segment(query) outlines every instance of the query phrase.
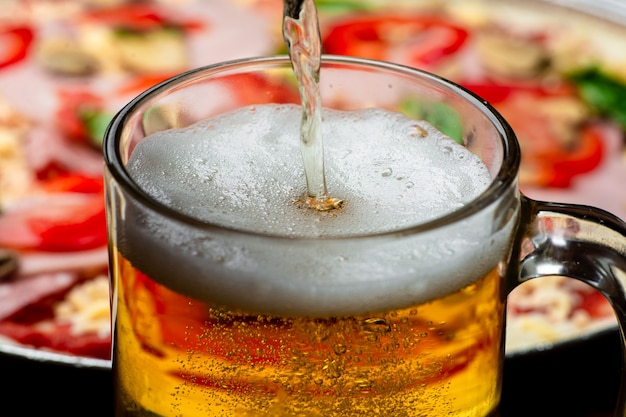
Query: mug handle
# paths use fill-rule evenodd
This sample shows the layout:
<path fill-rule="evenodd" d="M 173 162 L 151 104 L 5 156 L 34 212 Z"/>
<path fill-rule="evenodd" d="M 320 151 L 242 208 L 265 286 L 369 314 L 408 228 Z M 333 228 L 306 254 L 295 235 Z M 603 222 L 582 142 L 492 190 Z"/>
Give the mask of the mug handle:
<path fill-rule="evenodd" d="M 611 305 L 617 318 L 622 344 L 622 369 L 626 363 L 626 340 L 624 332 L 626 328 L 626 223 L 617 217 L 603 210 L 588 206 L 537 201 L 521 195 L 521 228 L 518 233 L 516 243 L 512 260 L 518 255 L 521 263 L 510 262 L 510 266 L 519 265 L 519 270 L 510 275 L 517 278 L 509 292 L 519 284 L 533 278 L 558 275 L 576 279 L 586 283 L 602 293 Z M 623 371 L 614 417 L 626 417 L 626 372 Z"/>

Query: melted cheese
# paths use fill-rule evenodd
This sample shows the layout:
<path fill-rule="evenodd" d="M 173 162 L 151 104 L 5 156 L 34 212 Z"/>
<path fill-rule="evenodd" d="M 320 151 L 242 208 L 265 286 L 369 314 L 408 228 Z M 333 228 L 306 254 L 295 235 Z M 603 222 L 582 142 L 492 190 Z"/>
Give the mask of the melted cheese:
<path fill-rule="evenodd" d="M 8 104 L 0 99 L 0 214 L 4 204 L 9 201 L 25 196 L 29 193 L 33 183 L 33 175 L 28 166 L 26 158 L 22 148 L 23 141 L 30 124 L 27 119 L 10 108 Z"/>
<path fill-rule="evenodd" d="M 54 309 L 55 317 L 59 322 L 71 324 L 73 334 L 96 333 L 100 335 L 107 335 L 110 331 L 109 281 L 104 274 L 74 287 L 68 294 L 63 301 L 56 305 Z"/>

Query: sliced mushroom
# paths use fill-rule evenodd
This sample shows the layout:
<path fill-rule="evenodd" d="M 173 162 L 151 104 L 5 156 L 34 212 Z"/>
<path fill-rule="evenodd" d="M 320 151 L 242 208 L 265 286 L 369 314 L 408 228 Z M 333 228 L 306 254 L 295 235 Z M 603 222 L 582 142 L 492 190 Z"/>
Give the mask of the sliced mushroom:
<path fill-rule="evenodd" d="M 90 75 L 97 71 L 99 66 L 96 59 L 81 48 L 81 46 L 68 39 L 56 38 L 44 42 L 40 47 L 38 53 L 38 59 L 43 68 L 47 70 L 58 74 L 74 76 Z"/>
<path fill-rule="evenodd" d="M 123 68 L 139 73 L 171 73 L 183 71 L 189 64 L 189 59 L 184 34 L 179 30 L 172 28 L 163 28 L 146 32 L 116 31 L 112 39 L 117 58 Z"/>
<path fill-rule="evenodd" d="M 539 44 L 530 40 L 506 34 L 502 32 L 493 32 L 489 31 L 480 33 L 477 38 L 476 43 L 477 50 L 483 64 L 487 70 L 496 74 L 504 76 L 523 77 L 528 77 L 540 74 L 550 66 L 551 62 L 550 57 L 546 50 Z"/>

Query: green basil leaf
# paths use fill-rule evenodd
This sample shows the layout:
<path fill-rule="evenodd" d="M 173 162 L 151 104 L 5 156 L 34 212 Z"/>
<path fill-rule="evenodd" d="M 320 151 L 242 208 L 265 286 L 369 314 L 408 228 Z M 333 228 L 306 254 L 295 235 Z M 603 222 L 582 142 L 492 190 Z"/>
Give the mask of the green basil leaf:
<path fill-rule="evenodd" d="M 626 85 L 618 80 L 604 73 L 597 68 L 588 68 L 572 73 L 568 77 L 575 85 L 579 95 L 595 113 L 616 123 L 626 130 Z"/>
<path fill-rule="evenodd" d="M 91 145 L 97 148 L 102 148 L 103 140 L 106 129 L 113 117 L 111 114 L 104 113 L 100 112 L 91 111 L 81 113 L 81 118 L 85 124 L 88 134 L 88 138 Z"/>

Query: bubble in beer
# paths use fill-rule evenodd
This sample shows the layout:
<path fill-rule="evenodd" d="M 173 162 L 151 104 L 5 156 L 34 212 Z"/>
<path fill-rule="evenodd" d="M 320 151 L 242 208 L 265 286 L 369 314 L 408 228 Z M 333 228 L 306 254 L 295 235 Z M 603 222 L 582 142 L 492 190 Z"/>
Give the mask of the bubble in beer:
<path fill-rule="evenodd" d="M 299 138 L 301 111 L 300 106 L 271 104 L 245 108 L 181 129 L 174 129 L 154 134 L 138 144 L 127 166 L 133 179 L 155 199 L 197 219 L 231 228 L 287 236 L 346 236 L 375 233 L 410 227 L 447 214 L 467 204 L 487 188 L 492 178 L 479 158 L 423 121 L 412 120 L 400 114 L 377 109 L 369 109 L 350 112 L 324 109 L 322 129 L 325 140 L 326 174 L 329 194 L 346 202 L 340 211 L 326 212 L 306 210 L 294 203 L 306 193 Z"/>

